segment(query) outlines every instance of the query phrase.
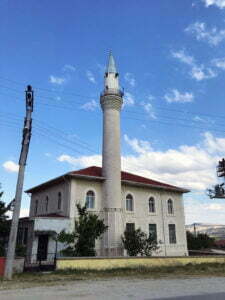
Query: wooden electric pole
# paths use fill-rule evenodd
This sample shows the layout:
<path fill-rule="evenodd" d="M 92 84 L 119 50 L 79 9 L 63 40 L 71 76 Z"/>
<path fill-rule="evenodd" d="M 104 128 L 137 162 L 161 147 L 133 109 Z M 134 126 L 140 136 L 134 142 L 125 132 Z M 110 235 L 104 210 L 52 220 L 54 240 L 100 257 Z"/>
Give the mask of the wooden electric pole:
<path fill-rule="evenodd" d="M 15 252 L 17 236 L 19 218 L 20 212 L 22 195 L 24 178 L 25 167 L 28 153 L 30 140 L 31 136 L 32 120 L 31 116 L 33 111 L 33 94 L 32 87 L 28 84 L 26 92 L 25 90 L 26 96 L 26 116 L 24 122 L 22 145 L 19 161 L 19 169 L 15 197 L 13 213 L 12 217 L 10 233 L 8 245 L 6 263 L 4 275 L 4 278 L 10 280 L 12 279 L 13 269 L 13 264 L 15 256 Z"/>

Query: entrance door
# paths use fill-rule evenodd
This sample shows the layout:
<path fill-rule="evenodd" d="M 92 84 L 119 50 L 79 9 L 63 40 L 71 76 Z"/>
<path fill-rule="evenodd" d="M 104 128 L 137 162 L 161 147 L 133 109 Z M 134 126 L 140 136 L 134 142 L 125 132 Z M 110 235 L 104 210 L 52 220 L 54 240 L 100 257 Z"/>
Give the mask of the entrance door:
<path fill-rule="evenodd" d="M 45 260 L 47 259 L 48 245 L 49 236 L 47 235 L 40 235 L 38 239 L 38 245 L 37 256 L 37 260 Z"/>

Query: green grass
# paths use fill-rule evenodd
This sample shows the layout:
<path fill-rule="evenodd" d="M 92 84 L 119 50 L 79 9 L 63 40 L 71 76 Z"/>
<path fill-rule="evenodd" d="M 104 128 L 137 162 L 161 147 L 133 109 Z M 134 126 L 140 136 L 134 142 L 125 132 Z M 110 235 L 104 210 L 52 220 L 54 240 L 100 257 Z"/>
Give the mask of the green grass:
<path fill-rule="evenodd" d="M 26 288 L 38 286 L 65 285 L 73 281 L 84 280 L 94 280 L 124 277 L 123 278 L 155 279 L 164 277 L 171 278 L 178 278 L 206 276 L 225 276 L 225 264 L 217 263 L 204 263 L 196 265 L 190 263 L 184 266 L 174 266 L 148 267 L 133 267 L 119 268 L 104 270 L 70 270 L 70 269 L 48 273 L 23 273 L 14 275 L 13 280 L 11 281 L 5 281 L 0 278 L 0 289 L 7 289 Z"/>

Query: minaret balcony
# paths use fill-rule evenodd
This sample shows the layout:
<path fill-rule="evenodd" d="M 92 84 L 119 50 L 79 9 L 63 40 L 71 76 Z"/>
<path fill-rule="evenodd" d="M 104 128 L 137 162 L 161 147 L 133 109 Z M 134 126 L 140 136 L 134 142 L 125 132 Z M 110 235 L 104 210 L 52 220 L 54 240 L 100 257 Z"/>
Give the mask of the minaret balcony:
<path fill-rule="evenodd" d="M 120 89 L 105 89 L 101 94 L 101 96 L 111 95 L 115 95 L 121 97 L 123 97 L 124 93 L 124 91 Z"/>

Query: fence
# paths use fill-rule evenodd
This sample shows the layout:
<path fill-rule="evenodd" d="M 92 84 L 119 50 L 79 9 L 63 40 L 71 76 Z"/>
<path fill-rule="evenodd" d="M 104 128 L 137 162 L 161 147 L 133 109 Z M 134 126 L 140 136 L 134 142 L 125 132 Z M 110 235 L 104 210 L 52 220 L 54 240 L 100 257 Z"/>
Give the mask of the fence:
<path fill-rule="evenodd" d="M 48 253 L 46 258 L 44 259 L 42 259 L 40 255 L 37 254 L 33 255 L 26 256 L 24 262 L 24 272 L 29 272 L 48 271 L 54 271 L 56 267 L 56 253 Z"/>

